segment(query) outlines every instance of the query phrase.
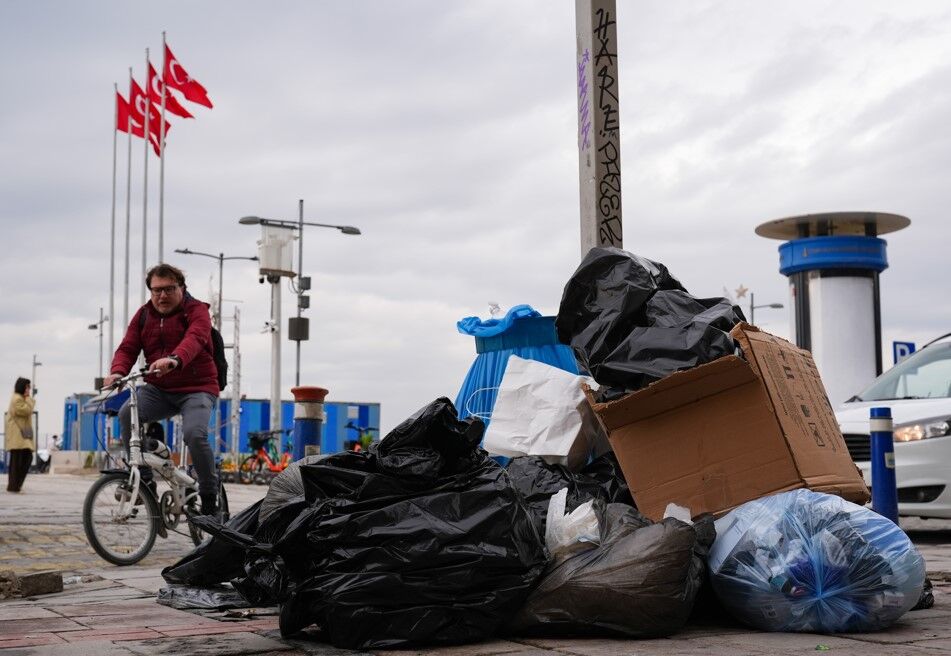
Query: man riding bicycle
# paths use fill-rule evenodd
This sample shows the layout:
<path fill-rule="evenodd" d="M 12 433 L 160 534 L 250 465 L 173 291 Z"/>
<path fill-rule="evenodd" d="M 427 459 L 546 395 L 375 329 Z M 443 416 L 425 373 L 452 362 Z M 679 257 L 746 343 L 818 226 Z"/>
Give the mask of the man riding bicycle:
<path fill-rule="evenodd" d="M 213 357 L 209 306 L 187 293 L 183 271 L 168 264 L 159 264 L 148 272 L 145 282 L 152 298 L 135 313 L 116 352 L 104 384 L 108 387 L 131 370 L 140 352 L 144 352 L 149 371 L 145 384 L 138 389 L 138 410 L 141 423 L 168 418 L 180 413 L 182 419 L 184 440 L 189 449 L 199 487 L 202 514 L 216 514 L 218 484 L 213 454 L 208 439 L 208 424 L 219 390 L 216 365 Z M 131 433 L 131 411 L 127 401 L 119 411 L 121 434 L 124 445 L 128 450 Z M 142 467 L 142 481 L 154 491 L 155 485 L 151 468 Z"/>

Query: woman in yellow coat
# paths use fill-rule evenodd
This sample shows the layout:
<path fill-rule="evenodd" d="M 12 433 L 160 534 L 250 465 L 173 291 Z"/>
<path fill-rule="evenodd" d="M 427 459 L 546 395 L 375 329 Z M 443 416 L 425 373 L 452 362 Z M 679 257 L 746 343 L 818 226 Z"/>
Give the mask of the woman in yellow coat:
<path fill-rule="evenodd" d="M 31 395 L 31 382 L 27 379 L 21 377 L 17 379 L 7 413 L 5 425 L 5 449 L 9 457 L 9 469 L 7 491 L 19 493 L 32 462 L 35 445 L 33 433 L 33 413 L 35 400 Z"/>

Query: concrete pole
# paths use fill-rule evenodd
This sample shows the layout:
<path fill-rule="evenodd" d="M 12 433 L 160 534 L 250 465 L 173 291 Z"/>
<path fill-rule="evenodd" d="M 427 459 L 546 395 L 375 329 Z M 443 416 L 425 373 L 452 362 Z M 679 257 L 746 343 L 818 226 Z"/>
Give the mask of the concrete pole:
<path fill-rule="evenodd" d="M 281 333 L 280 329 L 281 323 L 281 276 L 271 275 L 269 279 L 272 291 L 271 316 L 272 345 L 271 364 L 270 430 L 278 430 L 282 428 L 281 395 Z"/>
<path fill-rule="evenodd" d="M 576 71 L 578 102 L 578 126 L 581 244 L 582 259 L 591 248 L 601 246 L 623 247 L 622 226 L 619 94 L 617 51 L 617 21 L 615 0 L 576 0 L 577 49 L 576 54 Z"/>

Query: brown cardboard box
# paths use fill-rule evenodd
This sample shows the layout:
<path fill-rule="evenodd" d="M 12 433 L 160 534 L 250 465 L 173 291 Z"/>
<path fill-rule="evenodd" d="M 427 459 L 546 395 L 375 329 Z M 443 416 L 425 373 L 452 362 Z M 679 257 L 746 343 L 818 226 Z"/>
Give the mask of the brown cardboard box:
<path fill-rule="evenodd" d="M 608 436 L 640 511 L 652 519 L 660 520 L 669 502 L 689 508 L 693 516 L 706 512 L 719 514 L 745 502 L 766 495 L 803 487 L 838 495 L 860 504 L 868 502 L 869 492 L 846 447 L 811 354 L 782 339 L 741 323 L 732 332 L 747 360 L 732 355 L 673 375 L 613 402 L 597 404 L 589 390 L 588 397 Z"/>

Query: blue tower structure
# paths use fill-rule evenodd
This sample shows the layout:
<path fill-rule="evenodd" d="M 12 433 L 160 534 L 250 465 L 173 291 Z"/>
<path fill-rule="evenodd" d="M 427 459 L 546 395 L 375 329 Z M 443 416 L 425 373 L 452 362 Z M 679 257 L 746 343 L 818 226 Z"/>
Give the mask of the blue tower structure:
<path fill-rule="evenodd" d="M 877 212 L 831 212 L 790 217 L 761 224 L 755 231 L 757 235 L 768 238 L 785 240 L 779 247 L 781 273 L 789 278 L 790 304 L 792 308 L 791 335 L 797 345 L 812 352 L 831 403 L 836 406 L 856 394 L 883 371 L 879 274 L 888 267 L 885 241 L 879 236 L 910 226 L 910 219 L 901 215 Z"/>

